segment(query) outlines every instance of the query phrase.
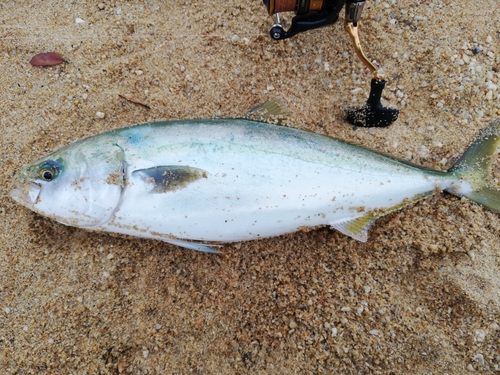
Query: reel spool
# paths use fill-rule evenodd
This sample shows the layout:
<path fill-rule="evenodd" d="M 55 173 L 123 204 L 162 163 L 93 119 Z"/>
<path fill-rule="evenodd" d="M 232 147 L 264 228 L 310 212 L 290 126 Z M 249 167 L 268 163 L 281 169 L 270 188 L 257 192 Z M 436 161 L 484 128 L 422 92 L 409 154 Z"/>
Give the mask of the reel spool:
<path fill-rule="evenodd" d="M 290 38 L 298 33 L 326 26 L 334 23 L 338 20 L 340 11 L 344 5 L 346 0 L 263 0 L 270 16 L 276 15 L 277 19 L 276 23 L 271 28 L 270 33 L 271 39 L 280 40 Z M 285 12 L 293 12 L 297 14 L 292 20 L 292 25 L 288 31 L 284 30 L 280 20 L 280 13 Z"/>

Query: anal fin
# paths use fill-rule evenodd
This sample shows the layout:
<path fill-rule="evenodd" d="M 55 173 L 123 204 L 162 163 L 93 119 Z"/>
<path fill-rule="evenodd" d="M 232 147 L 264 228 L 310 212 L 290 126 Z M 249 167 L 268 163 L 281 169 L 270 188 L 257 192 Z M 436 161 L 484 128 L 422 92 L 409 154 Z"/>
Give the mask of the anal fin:
<path fill-rule="evenodd" d="M 405 199 L 400 203 L 394 206 L 382 209 L 373 210 L 368 212 L 362 216 L 354 218 L 350 218 L 334 223 L 330 223 L 330 226 L 344 234 L 361 242 L 367 242 L 368 238 L 368 232 L 370 228 L 377 219 L 391 212 L 396 211 L 416 202 L 428 196 L 433 194 L 434 191 L 420 194 L 408 199 Z"/>
<path fill-rule="evenodd" d="M 368 238 L 368 231 L 371 226 L 376 220 L 378 218 L 368 213 L 367 215 L 357 218 L 335 223 L 330 224 L 333 228 L 339 231 L 344 234 L 361 242 L 367 242 Z"/>

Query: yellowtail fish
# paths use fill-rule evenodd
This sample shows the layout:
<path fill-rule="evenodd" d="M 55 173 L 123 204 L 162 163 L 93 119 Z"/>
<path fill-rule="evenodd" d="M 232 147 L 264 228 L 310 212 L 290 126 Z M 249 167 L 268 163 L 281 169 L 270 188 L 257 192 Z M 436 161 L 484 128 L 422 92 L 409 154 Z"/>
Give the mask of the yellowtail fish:
<path fill-rule="evenodd" d="M 148 123 L 120 129 L 83 139 L 59 150 L 22 169 L 15 179 L 16 188 L 10 193 L 14 200 L 32 210 L 66 225 L 161 240 L 190 249 L 215 252 L 206 242 L 231 242 L 258 239 L 296 231 L 301 228 L 328 225 L 359 241 L 367 241 L 369 227 L 379 217 L 402 208 L 438 191 L 446 190 L 454 194 L 466 197 L 496 212 L 500 212 L 500 195 L 489 173 L 491 159 L 500 140 L 500 119 L 493 122 L 483 131 L 451 169 L 447 171 L 432 170 L 329 137 L 288 127 L 240 118 L 175 121 Z M 269 101 L 253 112 L 282 113 L 276 101 Z"/>

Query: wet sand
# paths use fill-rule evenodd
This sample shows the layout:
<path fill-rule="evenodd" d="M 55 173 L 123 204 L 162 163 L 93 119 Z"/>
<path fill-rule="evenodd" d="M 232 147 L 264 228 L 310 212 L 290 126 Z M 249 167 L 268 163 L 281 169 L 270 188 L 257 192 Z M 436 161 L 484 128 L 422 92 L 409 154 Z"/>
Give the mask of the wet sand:
<path fill-rule="evenodd" d="M 80 138 L 128 125 L 162 119 L 239 117 L 252 107 L 279 95 L 291 112 L 290 122 L 298 127 L 351 141 L 433 168 L 449 169 L 481 129 L 500 116 L 500 17 L 497 0 L 479 2 L 399 1 L 369 2 L 364 10 L 361 38 L 366 54 L 384 67 L 388 79 L 384 103 L 401 108 L 400 119 L 388 129 L 355 129 L 343 119 L 346 107 L 365 103 L 371 76 L 355 56 L 342 23 L 276 43 L 266 35 L 273 21 L 260 1 L 163 2 L 159 1 L 98 2 L 48 0 L 43 2 L 12 1 L 0 3 L 0 144 L 0 372 L 4 374 L 321 374 L 433 374 L 495 373 L 500 372 L 500 215 L 449 194 L 439 194 L 378 220 L 370 231 L 368 243 L 359 243 L 327 227 L 264 240 L 225 245 L 220 256 L 194 252 L 156 241 L 92 232 L 56 224 L 14 203 L 8 195 L 13 174 L 23 165 Z M 59 52 L 68 63 L 45 69 L 28 64 L 35 54 L 50 51 Z M 123 99 L 120 95 L 146 103 L 150 109 Z M 493 164 L 494 177 L 500 178 L 500 161 Z"/>

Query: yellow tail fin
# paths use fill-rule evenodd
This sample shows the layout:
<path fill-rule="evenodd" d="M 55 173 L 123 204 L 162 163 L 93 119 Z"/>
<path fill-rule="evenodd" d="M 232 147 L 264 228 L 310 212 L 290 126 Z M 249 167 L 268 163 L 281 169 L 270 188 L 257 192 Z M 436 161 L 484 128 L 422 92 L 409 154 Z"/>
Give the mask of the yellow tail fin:
<path fill-rule="evenodd" d="M 489 126 L 482 130 L 480 134 L 449 171 L 456 174 L 471 184 L 473 191 L 463 196 L 494 211 L 500 213 L 500 192 L 492 179 L 490 172 L 492 157 L 500 143 L 500 119 L 496 119 Z"/>

